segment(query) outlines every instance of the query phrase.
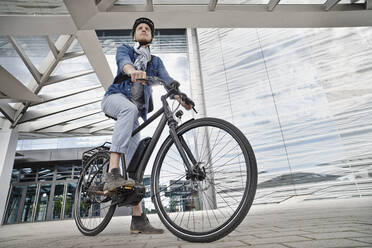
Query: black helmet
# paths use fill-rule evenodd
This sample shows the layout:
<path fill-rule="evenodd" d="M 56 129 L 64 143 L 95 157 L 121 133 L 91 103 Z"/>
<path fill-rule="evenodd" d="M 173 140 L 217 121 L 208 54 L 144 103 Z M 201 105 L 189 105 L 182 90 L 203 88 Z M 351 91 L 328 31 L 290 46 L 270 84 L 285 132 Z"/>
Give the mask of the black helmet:
<path fill-rule="evenodd" d="M 142 23 L 143 23 L 147 24 L 150 28 L 151 30 L 152 38 L 154 38 L 155 29 L 154 24 L 150 19 L 143 17 L 139 18 L 138 18 L 135 22 L 132 29 L 132 37 L 134 37 L 135 32 L 138 25 Z"/>

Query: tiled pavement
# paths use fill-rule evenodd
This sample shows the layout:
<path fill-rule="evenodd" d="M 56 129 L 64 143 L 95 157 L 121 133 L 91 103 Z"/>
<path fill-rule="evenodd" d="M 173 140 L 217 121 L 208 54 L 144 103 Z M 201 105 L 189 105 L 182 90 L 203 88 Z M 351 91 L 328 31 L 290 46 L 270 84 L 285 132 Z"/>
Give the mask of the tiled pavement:
<path fill-rule="evenodd" d="M 296 247 L 300 248 L 315 247 L 372 247 L 372 197 L 327 200 L 305 201 L 299 197 L 283 203 L 266 205 L 254 205 L 245 220 L 236 230 L 226 237 L 216 242 L 204 244 L 187 242 L 180 240 L 167 231 L 161 235 L 129 235 L 129 229 L 130 217 L 114 217 L 104 232 L 94 237 L 87 237 L 80 234 L 72 220 L 65 221 L 21 224 L 2 226 L 0 230 L 0 247 L 117 247 L 159 247 L 163 248 L 172 247 L 190 248 L 195 247 L 256 247 L 275 248 Z M 148 215 L 154 226 L 162 226 L 157 215 Z"/>

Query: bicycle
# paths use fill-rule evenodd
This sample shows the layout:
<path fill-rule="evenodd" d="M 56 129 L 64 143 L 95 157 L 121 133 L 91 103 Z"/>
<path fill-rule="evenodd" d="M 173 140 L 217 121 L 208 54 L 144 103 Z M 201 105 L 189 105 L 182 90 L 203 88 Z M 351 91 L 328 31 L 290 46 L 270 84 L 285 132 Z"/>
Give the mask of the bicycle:
<path fill-rule="evenodd" d="M 163 107 L 133 131 L 132 135 L 136 134 L 157 118 L 162 116 L 152 138 L 146 138 L 141 140 L 130 163 L 126 169 L 124 155 L 121 158 L 121 168 L 125 178 L 132 177 L 137 183 L 134 187 L 121 187 L 111 196 L 106 195 L 101 191 L 92 192 L 88 190 L 91 185 L 102 185 L 104 176 L 108 171 L 109 155 L 109 148 L 106 143 L 101 146 L 85 152 L 83 156 L 83 167 L 76 191 L 75 198 L 74 217 L 78 228 L 82 234 L 90 236 L 96 235 L 104 230 L 114 214 L 116 207 L 136 205 L 145 197 L 145 187 L 142 183 L 145 169 L 151 155 L 167 123 L 170 133 L 161 146 L 156 156 L 151 175 L 151 199 L 162 222 L 170 232 L 181 239 L 192 242 L 210 242 L 220 239 L 234 230 L 245 218 L 252 204 L 255 195 L 257 183 L 257 167 L 254 153 L 248 140 L 240 130 L 227 121 L 215 118 L 208 118 L 192 119 L 178 126 L 177 118 L 182 118 L 182 110 L 171 110 L 167 100 L 171 96 L 178 95 L 195 110 L 193 101 L 179 90 L 179 83 L 175 82 L 170 85 L 157 77 L 149 77 L 143 80 L 147 83 L 158 83 L 164 86 L 168 92 L 161 97 Z"/>

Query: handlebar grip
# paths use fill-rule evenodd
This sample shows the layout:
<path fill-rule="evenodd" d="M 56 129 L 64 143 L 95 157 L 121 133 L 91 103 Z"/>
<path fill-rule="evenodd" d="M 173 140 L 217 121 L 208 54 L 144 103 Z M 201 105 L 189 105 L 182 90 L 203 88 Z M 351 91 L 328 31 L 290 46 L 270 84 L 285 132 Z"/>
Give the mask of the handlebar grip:
<path fill-rule="evenodd" d="M 180 83 L 178 81 L 174 80 L 170 85 L 177 90 L 179 89 Z"/>
<path fill-rule="evenodd" d="M 193 108 L 195 105 L 195 103 L 189 98 L 188 98 L 186 94 L 182 93 L 180 95 L 182 101 L 189 105 L 191 105 Z"/>

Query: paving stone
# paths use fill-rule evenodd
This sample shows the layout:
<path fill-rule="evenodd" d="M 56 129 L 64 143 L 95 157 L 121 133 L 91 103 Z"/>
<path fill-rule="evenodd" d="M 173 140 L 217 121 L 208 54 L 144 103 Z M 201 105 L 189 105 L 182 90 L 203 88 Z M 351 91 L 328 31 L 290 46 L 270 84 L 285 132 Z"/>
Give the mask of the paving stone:
<path fill-rule="evenodd" d="M 241 247 L 245 247 L 250 246 L 240 241 L 226 241 L 228 242 L 214 241 L 216 242 L 208 243 L 193 243 L 182 245 L 180 246 L 183 248 L 197 248 L 201 247 L 206 248 L 222 248 Z"/>
<path fill-rule="evenodd" d="M 357 241 L 364 242 L 371 244 L 372 244 L 372 233 L 371 235 L 366 237 L 350 238 L 349 239 Z"/>
<path fill-rule="evenodd" d="M 282 244 L 278 244 L 276 243 L 274 244 L 270 244 L 254 245 L 248 247 L 255 248 L 287 248 L 289 247 Z"/>
<path fill-rule="evenodd" d="M 83 236 L 77 229 L 73 220 L 7 225 L 0 227 L 0 248 L 10 248 L 15 247 L 30 248 L 69 247 L 78 248 L 115 247 L 162 248 L 175 247 L 179 248 L 196 247 L 227 247 L 231 248 L 238 247 L 250 247 L 267 248 L 276 247 L 280 248 L 287 247 L 312 247 L 316 248 L 339 247 L 372 247 L 372 220 L 371 216 L 372 208 L 372 197 L 369 198 L 315 201 L 290 205 L 275 204 L 262 206 L 253 206 L 250 213 L 237 229 L 221 240 L 211 243 L 192 243 L 181 240 L 167 230 L 161 235 L 130 235 L 129 228 L 131 217 L 127 216 L 121 217 L 114 217 L 106 229 L 99 235 L 92 237 Z M 148 215 L 153 226 L 164 228 L 157 215 Z"/>
<path fill-rule="evenodd" d="M 309 234 L 305 236 L 308 237 L 315 239 L 324 239 L 341 238 L 348 238 L 361 237 L 372 236 L 371 234 L 367 234 L 359 232 L 350 231 L 347 231 L 343 232 L 335 232 L 319 233 Z"/>
<path fill-rule="evenodd" d="M 286 236 L 287 236 L 306 235 L 310 233 L 309 232 L 300 230 L 294 230 L 292 231 L 285 230 L 281 231 L 270 232 L 258 233 L 254 233 L 254 235 L 259 237 L 260 238 L 270 238 Z"/>
<path fill-rule="evenodd" d="M 264 244 L 283 243 L 287 242 L 302 241 L 307 241 L 312 239 L 304 237 L 298 236 L 283 236 L 281 237 L 262 238 L 251 239 L 242 237 L 240 240 L 243 241 L 248 242 L 248 243 L 253 245 Z"/>
<path fill-rule="evenodd" d="M 294 242 L 287 242 L 282 244 L 284 244 L 294 248 L 321 248 L 340 248 L 349 247 L 347 248 L 354 247 L 368 247 L 368 244 L 352 240 L 344 239 L 330 239 L 328 240 L 314 240 L 310 241 Z"/>

